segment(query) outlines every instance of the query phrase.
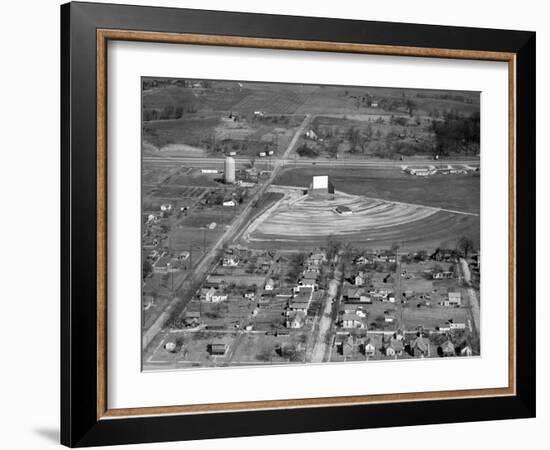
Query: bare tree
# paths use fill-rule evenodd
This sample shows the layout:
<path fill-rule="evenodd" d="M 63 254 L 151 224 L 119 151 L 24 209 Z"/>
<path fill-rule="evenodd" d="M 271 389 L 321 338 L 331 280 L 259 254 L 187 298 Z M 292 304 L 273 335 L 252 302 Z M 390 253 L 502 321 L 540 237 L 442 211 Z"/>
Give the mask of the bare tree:
<path fill-rule="evenodd" d="M 475 248 L 473 240 L 471 238 L 464 236 L 462 236 L 458 241 L 458 245 L 457 243 L 458 248 L 464 256 L 466 258 L 468 258 L 468 256 Z"/>

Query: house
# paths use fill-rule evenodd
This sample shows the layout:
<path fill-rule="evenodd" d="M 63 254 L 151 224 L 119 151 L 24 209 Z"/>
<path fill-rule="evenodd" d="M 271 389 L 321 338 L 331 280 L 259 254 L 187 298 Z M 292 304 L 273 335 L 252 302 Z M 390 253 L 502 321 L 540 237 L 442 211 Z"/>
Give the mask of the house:
<path fill-rule="evenodd" d="M 367 358 L 372 357 L 375 355 L 376 351 L 376 347 L 374 341 L 369 338 L 365 341 L 364 346 L 364 353 Z"/>
<path fill-rule="evenodd" d="M 224 356 L 227 350 L 227 345 L 225 341 L 221 340 L 214 340 L 210 345 L 210 354 L 213 355 Z"/>
<path fill-rule="evenodd" d="M 367 316 L 367 312 L 363 310 L 363 305 L 354 303 L 344 303 L 343 307 L 342 309 L 345 314 L 355 314 L 360 317 L 365 317 Z"/>
<path fill-rule="evenodd" d="M 430 355 L 430 344 L 428 339 L 424 338 L 420 335 L 414 339 L 410 345 L 411 353 L 412 351 L 412 356 L 420 358 L 429 357 Z"/>
<path fill-rule="evenodd" d="M 453 272 L 449 271 L 444 271 L 440 272 L 437 272 L 433 274 L 433 279 L 449 279 L 453 277 Z"/>
<path fill-rule="evenodd" d="M 349 356 L 353 353 L 354 345 L 353 337 L 350 335 L 337 335 L 335 342 L 336 349 L 337 353 L 345 357 Z"/>
<path fill-rule="evenodd" d="M 205 288 L 201 289 L 200 298 L 203 301 L 215 303 L 227 300 L 228 297 L 227 294 L 220 293 L 215 287 L 210 287 L 209 289 Z"/>
<path fill-rule="evenodd" d="M 305 323 L 305 321 L 307 313 L 303 311 L 299 310 L 301 311 L 293 311 L 287 316 L 286 323 L 286 327 L 289 328 L 297 329 L 302 328 Z"/>
<path fill-rule="evenodd" d="M 454 260 L 456 255 L 456 253 L 454 250 L 437 248 L 433 254 L 429 256 L 432 260 L 439 261 L 449 262 Z"/>
<path fill-rule="evenodd" d="M 225 267 L 234 267 L 238 266 L 239 262 L 239 258 L 237 256 L 233 255 L 227 255 L 223 257 L 222 265 Z"/>
<path fill-rule="evenodd" d="M 190 252 L 186 251 L 183 251 L 178 254 L 177 259 L 181 261 L 184 261 L 188 259 L 190 255 Z"/>
<path fill-rule="evenodd" d="M 470 345 L 466 344 L 464 344 L 460 350 L 460 356 L 462 356 L 469 357 L 473 355 L 473 351 Z"/>
<path fill-rule="evenodd" d="M 175 341 L 171 340 L 170 340 L 164 344 L 164 348 L 169 352 L 174 353 L 176 350 L 177 345 Z"/>
<path fill-rule="evenodd" d="M 364 296 L 364 292 L 362 288 L 358 288 L 349 286 L 344 296 L 344 299 L 348 302 L 360 302 L 361 300 L 361 296 Z"/>
<path fill-rule="evenodd" d="M 232 199 L 230 200 L 223 201 L 222 205 L 225 207 L 234 207 L 238 204 L 235 202 L 236 201 Z"/>
<path fill-rule="evenodd" d="M 398 356 L 402 355 L 403 351 L 403 341 L 395 337 L 391 337 L 390 341 L 386 347 L 385 352 L 386 356 Z"/>
<path fill-rule="evenodd" d="M 449 340 L 448 340 L 441 345 L 441 351 L 443 356 L 447 357 L 451 356 L 455 356 L 455 348 L 453 343 Z"/>
<path fill-rule="evenodd" d="M 166 203 L 168 204 L 163 204 L 160 206 L 160 210 L 164 212 L 167 212 L 172 211 L 172 204 Z"/>
<path fill-rule="evenodd" d="M 308 279 L 312 279 L 316 280 L 318 278 L 319 274 L 319 270 L 312 270 L 308 269 L 303 272 L 303 278 Z"/>
<path fill-rule="evenodd" d="M 253 300 L 255 297 L 255 292 L 253 291 L 246 291 L 244 294 L 244 298 L 251 300 Z"/>
<path fill-rule="evenodd" d="M 172 261 L 171 257 L 167 255 L 164 255 L 157 260 L 153 265 L 153 272 L 163 274 L 175 272 L 179 270 L 179 267 L 176 267 Z"/>
<path fill-rule="evenodd" d="M 307 266 L 321 266 L 327 260 L 326 255 L 325 253 L 321 252 L 317 253 L 312 253 L 308 258 L 306 262 Z"/>
<path fill-rule="evenodd" d="M 187 327 L 192 327 L 197 326 L 200 322 L 200 312 L 198 311 L 188 311 L 185 313 L 185 317 L 184 322 Z"/>
<path fill-rule="evenodd" d="M 309 139 L 313 140 L 317 140 L 318 138 L 317 134 L 312 130 L 308 130 L 305 134 L 305 136 Z"/>
<path fill-rule="evenodd" d="M 384 318 L 385 322 L 388 323 L 394 323 L 395 321 L 395 316 L 392 314 L 386 314 Z"/>
<path fill-rule="evenodd" d="M 366 257 L 362 255 L 358 256 L 354 259 L 354 264 L 357 265 L 365 265 L 370 263 L 370 260 Z"/>
<path fill-rule="evenodd" d="M 318 286 L 317 283 L 316 279 L 307 278 L 303 278 L 301 279 L 300 279 L 297 285 L 294 289 L 295 292 L 299 292 L 305 289 L 308 290 L 312 290 L 310 291 L 316 290 Z"/>
<path fill-rule="evenodd" d="M 358 315 L 354 313 L 344 313 L 342 317 L 342 327 L 345 328 L 365 328 L 365 324 L 362 318 Z"/>
<path fill-rule="evenodd" d="M 274 289 L 275 283 L 273 279 L 269 278 L 266 282 L 264 288 L 267 291 L 271 291 Z"/>
<path fill-rule="evenodd" d="M 449 292 L 446 300 L 443 301 L 443 305 L 446 306 L 460 306 L 461 304 L 461 293 L 459 292 Z"/>
<path fill-rule="evenodd" d="M 355 276 L 354 282 L 355 286 L 362 286 L 366 284 L 368 280 L 367 276 L 366 276 L 365 272 L 361 271 Z"/>
<path fill-rule="evenodd" d="M 308 308 L 312 298 L 313 290 L 309 289 L 303 289 L 289 301 L 289 307 L 291 311 L 302 311 L 307 313 Z"/>

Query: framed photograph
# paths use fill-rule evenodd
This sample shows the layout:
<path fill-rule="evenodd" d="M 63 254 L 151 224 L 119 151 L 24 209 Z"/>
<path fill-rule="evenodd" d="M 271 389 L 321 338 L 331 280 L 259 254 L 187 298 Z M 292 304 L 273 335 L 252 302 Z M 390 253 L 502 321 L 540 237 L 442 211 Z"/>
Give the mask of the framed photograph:
<path fill-rule="evenodd" d="M 61 441 L 71 447 L 535 417 L 535 32 L 516 31 L 69 2 L 61 7 L 62 215 L 62 356 Z"/>

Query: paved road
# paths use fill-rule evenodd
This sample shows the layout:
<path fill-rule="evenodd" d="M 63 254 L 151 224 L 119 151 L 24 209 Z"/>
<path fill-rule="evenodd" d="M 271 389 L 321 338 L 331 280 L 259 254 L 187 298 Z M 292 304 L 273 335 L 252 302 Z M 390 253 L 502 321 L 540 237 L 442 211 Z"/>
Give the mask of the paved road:
<path fill-rule="evenodd" d="M 476 167 L 480 165 L 479 159 L 439 160 L 428 159 L 404 161 L 384 160 L 356 159 L 298 159 L 288 158 L 289 150 L 295 146 L 298 138 L 303 131 L 302 126 L 295 135 L 282 158 L 260 159 L 253 160 L 256 165 L 269 164 L 276 167 L 283 166 L 294 166 L 298 167 L 309 166 L 334 167 L 361 167 L 386 168 L 406 166 L 441 165 L 449 164 L 454 165 L 465 165 Z M 144 156 L 143 161 L 149 163 L 171 163 L 190 164 L 208 167 L 218 166 L 223 167 L 226 158 L 190 157 L 168 156 Z M 252 159 L 236 157 L 235 161 L 237 165 L 249 165 Z M 309 123 L 310 119 L 309 116 L 303 121 Z"/>

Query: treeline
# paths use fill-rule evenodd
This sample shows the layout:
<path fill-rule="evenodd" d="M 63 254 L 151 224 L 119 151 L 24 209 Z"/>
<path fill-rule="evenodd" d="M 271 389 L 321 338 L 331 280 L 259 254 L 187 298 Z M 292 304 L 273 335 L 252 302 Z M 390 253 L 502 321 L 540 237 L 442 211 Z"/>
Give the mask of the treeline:
<path fill-rule="evenodd" d="M 465 96 L 460 94 L 449 94 L 451 93 L 439 94 L 417 93 L 416 96 L 418 98 L 436 99 L 443 100 L 448 100 L 460 102 L 470 104 L 474 104 L 474 99 Z"/>
<path fill-rule="evenodd" d="M 470 116 L 464 116 L 456 112 L 445 113 L 442 121 L 432 121 L 432 127 L 436 141 L 435 149 L 437 154 L 464 153 L 478 153 L 480 141 L 480 116 L 478 111 Z"/>
<path fill-rule="evenodd" d="M 190 104 L 185 107 L 181 105 L 177 106 L 171 105 L 167 105 L 162 108 L 143 108 L 143 121 L 165 120 L 178 119 L 183 117 L 184 113 L 189 113 L 193 114 L 197 111 L 194 105 Z"/>

